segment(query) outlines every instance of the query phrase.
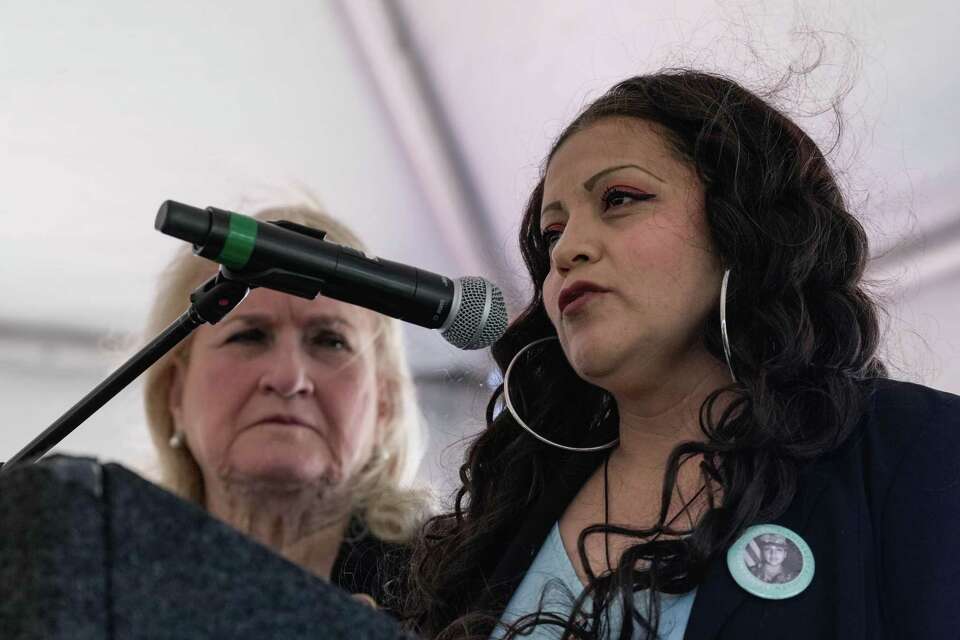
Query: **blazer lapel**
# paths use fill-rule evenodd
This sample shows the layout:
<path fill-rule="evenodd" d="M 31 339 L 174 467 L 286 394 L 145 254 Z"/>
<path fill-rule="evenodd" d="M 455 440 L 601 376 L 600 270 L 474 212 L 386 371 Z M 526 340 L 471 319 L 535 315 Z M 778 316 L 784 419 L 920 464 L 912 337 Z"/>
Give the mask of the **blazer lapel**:
<path fill-rule="evenodd" d="M 706 577 L 698 589 L 683 638 L 687 640 L 711 640 L 718 637 L 726 622 L 748 598 L 756 597 L 749 594 L 734 581 L 728 569 L 725 550 L 712 560 L 707 569 Z M 819 472 L 819 464 L 814 463 L 800 474 L 797 494 L 788 509 L 771 523 L 787 527 L 803 537 L 808 527 L 810 515 L 821 494 L 828 486 L 828 475 Z"/>
<path fill-rule="evenodd" d="M 699 585 L 683 638 L 687 640 L 706 640 L 715 638 L 724 623 L 744 601 L 748 594 L 732 578 L 726 566 L 726 554 L 722 553 L 709 564 L 704 581 Z"/>

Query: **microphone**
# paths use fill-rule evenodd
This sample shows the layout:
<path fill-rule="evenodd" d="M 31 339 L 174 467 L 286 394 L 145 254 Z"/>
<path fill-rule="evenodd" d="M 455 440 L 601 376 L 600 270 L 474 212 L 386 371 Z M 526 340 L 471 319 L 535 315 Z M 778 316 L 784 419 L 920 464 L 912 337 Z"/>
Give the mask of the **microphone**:
<path fill-rule="evenodd" d="M 248 216 L 211 207 L 203 209 L 169 200 L 161 205 L 155 220 L 157 231 L 193 243 L 194 253 L 221 264 L 224 275 L 254 286 L 261 286 L 312 300 L 319 294 L 369 309 L 416 325 L 439 330 L 447 341 L 460 349 L 480 349 L 492 345 L 506 331 L 507 315 L 502 292 L 496 285 L 480 277 L 464 277 L 457 280 L 399 263 L 368 256 L 352 248 L 325 240 L 325 232 L 287 221 L 262 222 Z"/>

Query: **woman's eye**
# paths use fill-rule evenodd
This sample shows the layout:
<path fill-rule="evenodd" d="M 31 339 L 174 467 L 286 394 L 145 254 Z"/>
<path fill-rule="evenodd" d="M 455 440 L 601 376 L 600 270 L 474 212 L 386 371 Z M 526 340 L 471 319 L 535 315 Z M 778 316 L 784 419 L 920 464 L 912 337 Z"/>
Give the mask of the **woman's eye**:
<path fill-rule="evenodd" d="M 229 336 L 226 342 L 229 343 L 258 343 L 264 341 L 266 338 L 266 333 L 260 329 L 245 329 L 247 330 L 240 331 Z"/>
<path fill-rule="evenodd" d="M 602 199 L 604 210 L 654 198 L 654 194 L 628 189 L 621 187 L 612 187 L 603 194 Z"/>
<path fill-rule="evenodd" d="M 553 226 L 542 231 L 541 236 L 544 244 L 548 250 L 552 248 L 553 244 L 558 240 L 562 232 L 561 228 Z"/>
<path fill-rule="evenodd" d="M 335 332 L 323 332 L 313 337 L 312 342 L 315 346 L 337 350 L 345 350 L 349 351 L 351 347 L 349 343 L 345 337 Z"/>

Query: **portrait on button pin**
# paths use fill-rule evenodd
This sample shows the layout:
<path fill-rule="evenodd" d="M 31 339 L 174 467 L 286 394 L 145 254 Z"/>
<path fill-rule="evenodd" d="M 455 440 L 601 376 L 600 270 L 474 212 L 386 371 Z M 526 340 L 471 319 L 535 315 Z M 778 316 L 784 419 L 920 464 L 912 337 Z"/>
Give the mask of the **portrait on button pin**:
<path fill-rule="evenodd" d="M 764 533 L 754 537 L 748 542 L 743 551 L 743 561 L 750 573 L 755 577 L 768 584 L 783 584 L 791 582 L 799 576 L 803 569 L 803 556 L 796 544 L 787 536 L 775 533 Z"/>

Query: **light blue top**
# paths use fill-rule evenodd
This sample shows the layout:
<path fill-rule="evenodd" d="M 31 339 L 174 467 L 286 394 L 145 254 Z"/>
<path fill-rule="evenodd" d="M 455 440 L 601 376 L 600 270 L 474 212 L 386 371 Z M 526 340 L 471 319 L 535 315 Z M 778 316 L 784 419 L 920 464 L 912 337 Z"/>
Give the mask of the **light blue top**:
<path fill-rule="evenodd" d="M 501 623 L 510 624 L 525 615 L 539 610 L 540 599 L 543 595 L 543 611 L 558 613 L 565 620 L 569 614 L 573 600 L 581 594 L 584 588 L 563 545 L 558 524 L 555 524 L 507 606 L 501 617 Z M 696 589 L 682 595 L 660 594 L 661 614 L 659 632 L 659 640 L 682 640 L 696 593 Z M 531 640 L 555 640 L 562 635 L 562 627 L 542 624 L 536 627 L 531 635 L 522 637 Z M 614 638 L 619 634 L 623 612 L 618 609 L 609 609 L 609 637 Z M 635 594 L 635 607 L 646 618 L 648 591 L 642 591 Z M 498 640 L 505 635 L 505 628 L 499 625 L 491 635 L 491 640 Z M 646 634 L 639 629 L 634 637 L 638 640 L 648 640 Z"/>

